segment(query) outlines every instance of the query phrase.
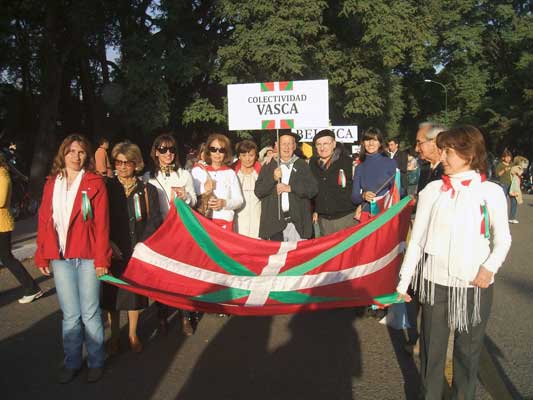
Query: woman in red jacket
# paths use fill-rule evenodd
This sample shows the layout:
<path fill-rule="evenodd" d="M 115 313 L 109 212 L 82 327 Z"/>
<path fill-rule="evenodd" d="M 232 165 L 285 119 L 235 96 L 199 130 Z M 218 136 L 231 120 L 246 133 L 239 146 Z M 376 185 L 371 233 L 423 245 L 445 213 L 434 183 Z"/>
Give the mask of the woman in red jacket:
<path fill-rule="evenodd" d="M 82 350 L 84 337 L 87 351 L 88 382 L 95 382 L 101 378 L 104 364 L 104 331 L 99 304 L 100 283 L 98 277 L 107 273 L 110 264 L 111 252 L 109 244 L 109 217 L 107 193 L 103 179 L 94 173 L 94 162 L 89 142 L 82 135 L 74 134 L 64 139 L 57 153 L 49 176 L 45 184 L 38 219 L 37 246 L 35 262 L 44 275 L 50 275 L 53 270 L 56 289 L 63 316 L 62 328 L 65 359 L 59 378 L 59 383 L 66 383 L 72 380 L 82 367 Z"/>

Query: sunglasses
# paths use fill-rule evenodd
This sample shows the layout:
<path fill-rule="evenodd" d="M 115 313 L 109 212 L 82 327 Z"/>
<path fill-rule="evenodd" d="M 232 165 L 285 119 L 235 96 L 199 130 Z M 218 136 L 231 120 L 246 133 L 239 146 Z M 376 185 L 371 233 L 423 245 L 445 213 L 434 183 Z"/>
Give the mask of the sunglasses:
<path fill-rule="evenodd" d="M 132 161 L 114 160 L 114 163 L 115 167 L 125 166 L 130 167 L 135 167 L 135 163 L 136 162 Z"/>
<path fill-rule="evenodd" d="M 168 150 L 171 154 L 175 154 L 176 152 L 176 148 L 173 146 L 168 147 L 166 146 L 160 146 L 162 147 L 158 147 L 157 150 L 160 154 L 166 154 Z"/>
<path fill-rule="evenodd" d="M 226 149 L 222 147 L 219 148 L 210 146 L 208 149 L 210 153 L 215 153 L 217 152 L 221 154 L 226 154 Z"/>

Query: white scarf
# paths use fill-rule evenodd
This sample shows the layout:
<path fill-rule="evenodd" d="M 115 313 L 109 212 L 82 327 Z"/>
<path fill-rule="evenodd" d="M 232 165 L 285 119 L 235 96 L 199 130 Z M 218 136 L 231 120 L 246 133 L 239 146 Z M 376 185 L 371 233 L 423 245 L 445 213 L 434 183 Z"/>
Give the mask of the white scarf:
<path fill-rule="evenodd" d="M 449 325 L 461 331 L 468 331 L 467 298 L 467 290 L 477 274 L 480 266 L 479 254 L 483 238 L 480 231 L 483 218 L 481 206 L 486 205 L 480 190 L 482 179 L 479 173 L 471 170 L 449 176 L 449 185 L 446 177 L 443 178 L 441 190 L 437 195 L 432 208 L 426 233 L 419 244 L 425 254 L 421 259 L 417 273 L 414 278 L 414 285 L 420 292 L 420 300 L 425 303 L 434 304 L 434 281 L 433 276 L 437 264 L 447 266 L 450 279 L 449 285 L 448 314 Z M 474 287 L 474 308 L 471 320 L 473 325 L 480 323 L 479 306 L 480 288 Z"/>
<path fill-rule="evenodd" d="M 480 238 L 480 229 L 482 218 L 481 207 L 485 202 L 480 194 L 481 176 L 476 172 L 471 170 L 449 176 L 451 187 L 447 191 L 445 182 L 435 202 L 431 212 L 426 241 L 423 247 L 425 253 L 447 261 L 449 275 L 463 282 L 460 286 L 468 285 L 475 277 L 479 268 L 479 262 L 476 256 L 479 242 L 471 238 Z"/>
<path fill-rule="evenodd" d="M 83 168 L 72 183 L 71 187 L 67 191 L 67 178 L 65 173 L 59 174 L 57 175 L 52 197 L 53 217 L 54 224 L 58 237 L 59 245 L 61 253 L 64 255 L 66 248 L 67 235 L 69 227 L 71 214 L 84 171 Z"/>

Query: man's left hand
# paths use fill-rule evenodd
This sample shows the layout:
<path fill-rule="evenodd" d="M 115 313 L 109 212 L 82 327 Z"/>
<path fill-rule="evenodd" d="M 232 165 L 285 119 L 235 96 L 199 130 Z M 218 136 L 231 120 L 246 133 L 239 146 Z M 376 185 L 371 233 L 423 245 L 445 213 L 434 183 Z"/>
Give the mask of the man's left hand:
<path fill-rule="evenodd" d="M 285 192 L 289 193 L 291 192 L 291 188 L 290 185 L 285 184 L 281 183 L 279 183 L 276 185 L 277 193 L 278 195 Z"/>

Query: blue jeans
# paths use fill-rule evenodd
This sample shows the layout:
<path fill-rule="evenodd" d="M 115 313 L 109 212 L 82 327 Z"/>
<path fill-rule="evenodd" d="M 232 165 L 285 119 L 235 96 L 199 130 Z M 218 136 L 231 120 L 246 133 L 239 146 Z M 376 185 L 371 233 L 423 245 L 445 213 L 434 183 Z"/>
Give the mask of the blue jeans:
<path fill-rule="evenodd" d="M 509 198 L 510 204 L 509 219 L 512 220 L 516 219 L 517 209 L 518 204 L 517 201 L 516 197 L 509 196 L 509 192 L 510 186 L 505 184 L 501 184 L 506 196 Z"/>
<path fill-rule="evenodd" d="M 68 259 L 64 260 L 51 260 L 57 293 L 61 309 L 63 313 L 62 330 L 65 359 L 64 363 L 66 368 L 73 369 L 82 368 L 82 354 L 83 342 L 85 338 L 88 357 L 87 362 L 89 368 L 98 368 L 103 367 L 105 354 L 104 347 L 104 331 L 99 301 L 100 289 L 100 281 L 97 279 L 93 260 L 83 259 Z"/>
<path fill-rule="evenodd" d="M 516 220 L 517 208 L 518 205 L 516 197 L 510 196 L 509 195 L 510 201 L 510 219 L 514 220 L 515 218 Z"/>

